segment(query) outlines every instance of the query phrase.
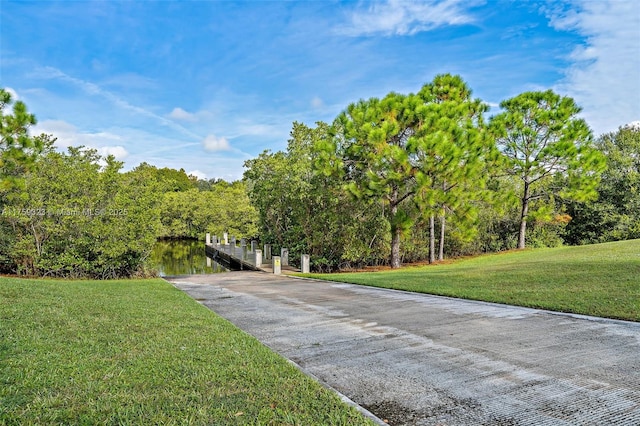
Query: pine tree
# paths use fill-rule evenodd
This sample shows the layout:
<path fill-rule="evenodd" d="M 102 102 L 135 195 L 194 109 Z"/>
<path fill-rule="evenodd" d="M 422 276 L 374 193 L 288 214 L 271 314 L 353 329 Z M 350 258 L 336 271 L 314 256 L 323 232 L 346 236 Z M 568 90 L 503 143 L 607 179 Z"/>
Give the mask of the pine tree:
<path fill-rule="evenodd" d="M 584 120 L 577 117 L 581 109 L 572 98 L 561 96 L 550 90 L 542 92 L 525 92 L 513 98 L 503 101 L 500 105 L 505 111 L 493 117 L 489 123 L 506 160 L 508 173 L 519 178 L 522 184 L 520 199 L 520 227 L 518 239 L 518 248 L 524 248 L 527 223 L 527 219 L 535 212 L 530 211 L 532 201 L 557 196 L 565 199 L 584 200 L 595 197 L 600 173 L 605 165 L 602 155 L 592 147 L 592 133 Z M 567 182 L 561 187 L 554 187 L 553 181 Z M 564 176 L 561 180 L 553 178 L 559 175 Z"/>
<path fill-rule="evenodd" d="M 33 138 L 28 135 L 28 127 L 36 124 L 36 119 L 34 115 L 29 113 L 25 104 L 21 101 L 13 102 L 11 94 L 7 90 L 0 88 L 0 191 L 9 189 L 15 185 L 23 171 L 34 162 L 35 158 L 43 149 L 43 142 L 41 138 Z M 11 112 L 7 114 L 5 110 L 11 108 Z"/>

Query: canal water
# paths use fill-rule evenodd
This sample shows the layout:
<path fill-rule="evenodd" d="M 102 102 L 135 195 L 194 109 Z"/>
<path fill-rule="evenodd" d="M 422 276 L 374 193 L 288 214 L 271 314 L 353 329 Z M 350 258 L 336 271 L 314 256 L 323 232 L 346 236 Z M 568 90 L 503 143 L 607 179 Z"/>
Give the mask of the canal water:
<path fill-rule="evenodd" d="M 152 267 L 156 269 L 160 276 L 188 275 L 199 274 L 206 274 L 226 272 L 230 270 L 225 266 L 206 257 L 205 250 L 205 245 L 203 241 L 191 240 L 159 240 L 155 245 L 151 254 L 151 261 Z"/>

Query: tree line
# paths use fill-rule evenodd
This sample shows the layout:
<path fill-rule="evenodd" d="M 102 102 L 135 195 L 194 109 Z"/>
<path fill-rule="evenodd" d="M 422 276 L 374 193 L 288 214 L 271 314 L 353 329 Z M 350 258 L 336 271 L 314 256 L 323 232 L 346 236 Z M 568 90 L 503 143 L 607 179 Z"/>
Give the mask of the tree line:
<path fill-rule="evenodd" d="M 0 88 L 0 272 L 40 276 L 109 278 L 152 275 L 147 263 L 153 245 L 158 238 L 204 238 L 205 232 L 220 235 L 224 232 L 288 248 L 293 260 L 303 253 L 310 254 L 314 269 L 326 271 L 376 265 L 398 267 L 404 262 L 435 261 L 450 257 L 520 248 L 592 243 L 640 237 L 640 127 L 627 126 L 595 139 L 573 99 L 549 91 L 526 92 L 502 102 L 500 112 L 487 119 L 488 106 L 476 97 L 460 76 L 440 74 L 414 94 L 389 93 L 386 97 L 361 100 L 346 107 L 331 123 L 317 122 L 314 127 L 294 122 L 286 151 L 266 151 L 246 163 L 243 181 L 200 180 L 180 170 L 157 167 L 144 163 L 125 173 L 121 162 L 83 147 L 71 147 L 64 153 L 54 150 L 55 135 L 30 136 L 28 130 L 37 120 L 20 100 L 14 102 L 8 92 Z"/>
<path fill-rule="evenodd" d="M 245 179 L 251 200 L 259 214 L 260 235 L 268 242 L 288 249 L 296 256 L 302 252 L 310 253 L 317 270 L 332 270 L 381 264 L 397 268 L 404 262 L 443 260 L 445 256 L 458 256 L 520 248 L 601 242 L 639 237 L 640 221 L 638 175 L 640 168 L 640 135 L 638 127 L 621 127 L 618 131 L 595 138 L 586 122 L 578 116 L 581 109 L 571 98 L 548 91 L 526 92 L 500 103 L 501 112 L 487 119 L 487 104 L 472 97 L 472 91 L 459 75 L 440 74 L 414 94 L 390 93 L 382 99 L 372 98 L 349 105 L 332 123 L 317 122 L 315 128 L 294 122 L 286 152 L 264 152 L 257 158 L 246 162 Z"/>

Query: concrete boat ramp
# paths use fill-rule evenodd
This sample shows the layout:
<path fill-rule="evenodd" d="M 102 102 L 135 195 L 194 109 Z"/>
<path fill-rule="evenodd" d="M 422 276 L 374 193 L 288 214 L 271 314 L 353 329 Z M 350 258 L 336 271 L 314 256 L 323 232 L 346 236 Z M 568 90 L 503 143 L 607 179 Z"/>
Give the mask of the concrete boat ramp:
<path fill-rule="evenodd" d="M 640 425 L 640 323 L 604 319 L 352 285 L 300 279 L 257 272 L 235 272 L 220 274 L 168 278 L 174 285 L 295 363 L 308 373 L 392 425 Z"/>

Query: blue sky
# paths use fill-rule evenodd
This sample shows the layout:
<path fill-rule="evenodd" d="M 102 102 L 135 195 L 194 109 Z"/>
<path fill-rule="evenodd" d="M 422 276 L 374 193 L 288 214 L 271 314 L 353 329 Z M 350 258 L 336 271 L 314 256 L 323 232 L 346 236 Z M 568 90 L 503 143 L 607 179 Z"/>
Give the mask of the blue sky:
<path fill-rule="evenodd" d="M 640 119 L 640 3 L 635 0 L 544 1 L 506 0 L 449 0 L 352 2 L 334 1 L 157 1 L 0 1 L 0 84 L 26 103 L 39 120 L 32 133 L 53 133 L 59 147 L 85 145 L 116 156 L 129 170 L 144 161 L 159 167 L 181 168 L 201 178 L 240 179 L 245 161 L 268 149 L 275 151 L 285 149 L 292 122 L 332 121 L 350 102 L 394 92 L 415 92 L 439 73 L 460 74 L 478 96 L 490 105 L 494 114 L 500 102 L 525 91 L 551 89 L 575 99 L 596 135 L 615 130 L 620 126 Z"/>

